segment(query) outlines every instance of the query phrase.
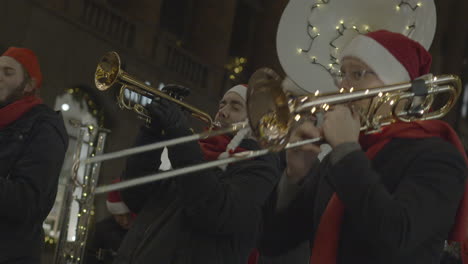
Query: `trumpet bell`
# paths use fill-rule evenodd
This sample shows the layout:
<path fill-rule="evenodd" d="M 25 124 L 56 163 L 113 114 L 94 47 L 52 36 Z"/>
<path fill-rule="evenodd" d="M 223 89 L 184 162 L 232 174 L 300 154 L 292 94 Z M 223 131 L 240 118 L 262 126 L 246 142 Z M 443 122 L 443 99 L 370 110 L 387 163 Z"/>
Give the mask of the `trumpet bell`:
<path fill-rule="evenodd" d="M 269 148 L 274 151 L 278 151 L 284 148 L 287 143 L 290 131 L 290 125 L 291 115 L 286 94 L 282 91 L 281 78 L 273 71 L 267 68 L 263 68 L 256 71 L 251 77 L 248 84 L 249 86 L 247 97 L 247 109 L 250 127 L 259 144 L 264 148 Z"/>
<path fill-rule="evenodd" d="M 111 51 L 105 54 L 101 59 L 97 66 L 95 74 L 95 84 L 98 90 L 104 91 L 108 89 L 114 85 L 121 74 L 121 60 L 119 56 L 116 52 Z"/>

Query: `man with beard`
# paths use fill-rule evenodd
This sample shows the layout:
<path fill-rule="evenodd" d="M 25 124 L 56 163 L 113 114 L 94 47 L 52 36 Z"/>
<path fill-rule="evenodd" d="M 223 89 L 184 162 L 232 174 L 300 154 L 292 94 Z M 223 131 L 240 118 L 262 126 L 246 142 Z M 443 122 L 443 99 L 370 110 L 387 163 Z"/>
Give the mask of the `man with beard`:
<path fill-rule="evenodd" d="M 163 181 L 123 190 L 122 197 L 131 210 L 138 215 L 122 244 L 115 263 L 168 263 L 177 264 L 202 263 L 245 264 L 256 243 L 258 237 L 263 205 L 279 178 L 278 160 L 276 155 L 269 155 L 237 163 L 231 164 L 224 168 L 218 168 L 196 172 Z M 238 132 L 234 137 L 230 135 L 221 135 L 197 142 L 190 142 L 168 148 L 168 155 L 174 169 L 218 159 L 236 152 L 259 149 L 255 141 Z M 137 140 L 137 146 L 163 140 L 185 136 L 191 134 L 187 120 L 180 107 L 168 100 L 154 100 L 148 108 L 152 116 L 152 124 L 150 128 L 143 128 Z M 230 89 L 221 100 L 215 120 L 225 127 L 247 119 L 246 102 L 247 86 L 239 85 Z M 124 179 L 136 178 L 156 172 L 160 164 L 161 149 L 133 156 L 128 159 Z"/>
<path fill-rule="evenodd" d="M 38 60 L 33 51 L 23 48 L 10 47 L 0 58 L 0 206 L 2 212 L 0 219 L 0 263 L 30 264 L 40 263 L 40 256 L 44 241 L 42 223 L 52 208 L 56 194 L 59 174 L 61 169 L 68 144 L 68 138 L 61 115 L 48 108 L 36 94 L 41 85 L 42 77 Z"/>

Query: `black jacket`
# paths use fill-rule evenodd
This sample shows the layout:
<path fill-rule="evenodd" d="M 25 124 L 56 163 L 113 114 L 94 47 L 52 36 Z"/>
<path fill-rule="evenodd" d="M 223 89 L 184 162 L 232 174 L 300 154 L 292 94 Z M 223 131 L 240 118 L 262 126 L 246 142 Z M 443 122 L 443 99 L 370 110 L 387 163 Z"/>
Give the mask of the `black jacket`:
<path fill-rule="evenodd" d="M 194 263 L 207 264 L 211 263 L 236 264 L 245 264 L 250 251 L 255 248 L 260 226 L 262 207 L 279 179 L 278 160 L 277 155 L 268 155 L 259 158 L 229 165 L 224 173 L 219 169 L 207 170 L 136 188 L 132 188 L 122 191 L 123 201 L 138 215 L 121 246 L 116 263 L 134 263 L 143 264 L 147 263 L 176 264 Z M 160 151 L 155 151 L 146 155 L 136 155 L 128 160 L 125 179 L 138 177 L 156 171 L 160 163 Z M 258 149 L 257 144 L 252 140 L 244 140 L 240 146 L 247 149 Z M 138 145 L 151 142 L 151 136 L 140 135 Z M 183 158 L 184 152 L 178 152 L 178 157 Z"/>
<path fill-rule="evenodd" d="M 99 222 L 95 225 L 92 241 L 87 252 L 87 259 L 86 264 L 107 263 L 112 263 L 115 255 L 119 248 L 128 230 L 123 228 L 115 221 L 114 216 L 110 216 Z"/>
<path fill-rule="evenodd" d="M 462 156 L 454 146 L 438 138 L 427 139 L 395 139 L 388 143 L 371 162 L 361 150 L 350 153 L 332 166 L 328 158 L 321 163 L 317 175 L 317 169 L 308 175 L 300 192 L 285 211 L 275 214 L 275 204 L 271 203 L 266 217 L 265 231 L 261 244 L 261 253 L 267 255 L 278 255 L 306 240 L 313 241 L 320 219 L 333 192 L 336 191 L 345 206 L 345 212 L 341 228 L 340 240 L 337 263 L 388 264 L 422 263 L 426 264 L 439 263 L 445 241 L 454 222 L 456 212 L 463 193 L 467 170 L 467 166 Z"/>
<path fill-rule="evenodd" d="M 0 130 L 0 238 L 0 263 L 39 263 L 44 240 L 42 224 L 52 207 L 55 200 L 59 176 L 68 144 L 68 138 L 61 115 L 44 105 L 39 105 L 34 107 L 12 124 Z"/>

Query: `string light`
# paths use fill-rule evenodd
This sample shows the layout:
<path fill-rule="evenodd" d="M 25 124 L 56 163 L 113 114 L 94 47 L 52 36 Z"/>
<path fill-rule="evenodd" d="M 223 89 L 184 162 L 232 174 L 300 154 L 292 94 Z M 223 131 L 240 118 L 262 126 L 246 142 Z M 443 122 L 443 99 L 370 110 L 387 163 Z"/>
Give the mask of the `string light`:
<path fill-rule="evenodd" d="M 309 18 L 307 26 L 307 32 L 309 39 L 309 44 L 307 48 L 298 48 L 297 51 L 298 54 L 307 54 L 309 58 L 311 59 L 310 63 L 321 67 L 331 75 L 332 77 L 336 75 L 337 70 L 334 66 L 339 66 L 339 60 L 336 54 L 338 53 L 339 47 L 335 44 L 339 39 L 345 35 L 346 30 L 352 30 L 360 34 L 365 34 L 372 31 L 371 30 L 369 25 L 346 25 L 344 19 L 339 20 L 339 24 L 335 27 L 337 35 L 329 43 L 330 47 L 334 50 L 335 54 L 330 53 L 330 63 L 323 63 L 317 60 L 317 58 L 313 55 L 308 54 L 311 51 L 315 41 L 320 35 L 319 29 L 314 25 L 312 25 Z M 418 2 L 415 6 L 404 0 L 399 2 L 395 7 L 398 12 L 403 6 L 407 6 L 413 11 L 422 6 L 422 2 Z M 322 5 L 328 4 L 331 0 L 323 0 L 321 1 L 316 1 L 316 3 L 311 6 L 311 14 Z M 410 36 L 415 29 L 416 25 L 414 21 L 413 23 L 407 26 L 406 29 L 407 29 L 406 36 Z"/>
<path fill-rule="evenodd" d="M 301 118 L 302 117 L 298 114 L 297 114 L 294 119 L 296 120 L 294 121 L 299 121 Z"/>

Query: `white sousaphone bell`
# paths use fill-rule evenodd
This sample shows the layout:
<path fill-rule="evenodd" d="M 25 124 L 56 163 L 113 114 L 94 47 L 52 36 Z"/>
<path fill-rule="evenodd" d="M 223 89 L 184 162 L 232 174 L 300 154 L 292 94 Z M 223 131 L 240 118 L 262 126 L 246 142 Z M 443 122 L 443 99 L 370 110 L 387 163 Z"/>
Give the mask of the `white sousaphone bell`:
<path fill-rule="evenodd" d="M 294 94 L 314 93 L 318 90 L 325 93 L 338 91 L 331 77 L 340 70 L 340 63 L 338 59 L 338 55 L 342 48 L 352 40 L 356 35 L 383 29 L 400 33 L 418 42 L 428 50 L 434 37 L 436 28 L 436 9 L 433 0 L 299 0 L 290 0 L 282 15 L 277 32 L 277 50 L 280 63 L 288 78 L 285 84 L 285 88 Z"/>

